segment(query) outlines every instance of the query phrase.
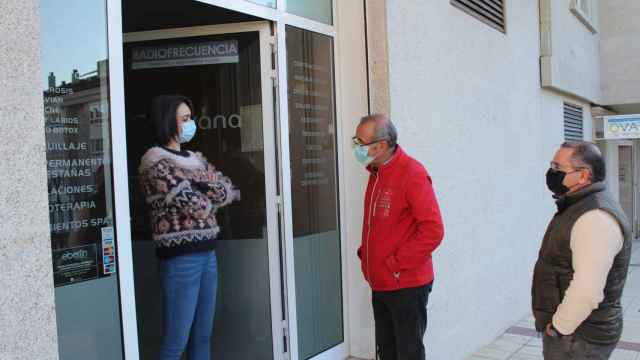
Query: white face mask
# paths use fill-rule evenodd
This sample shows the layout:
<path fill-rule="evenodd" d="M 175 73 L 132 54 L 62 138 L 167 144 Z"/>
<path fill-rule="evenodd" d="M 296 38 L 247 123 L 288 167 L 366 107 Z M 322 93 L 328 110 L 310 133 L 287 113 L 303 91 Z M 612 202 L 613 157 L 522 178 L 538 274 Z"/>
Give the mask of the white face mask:
<path fill-rule="evenodd" d="M 180 143 L 186 143 L 192 140 L 195 135 L 197 128 L 194 120 L 192 119 L 191 119 L 181 124 L 181 132 L 178 140 L 179 140 Z"/>

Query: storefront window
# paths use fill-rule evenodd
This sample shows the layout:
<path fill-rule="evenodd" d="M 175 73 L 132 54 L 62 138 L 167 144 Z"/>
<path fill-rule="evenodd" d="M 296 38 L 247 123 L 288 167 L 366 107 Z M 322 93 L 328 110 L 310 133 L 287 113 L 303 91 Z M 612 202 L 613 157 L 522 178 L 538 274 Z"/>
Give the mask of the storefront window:
<path fill-rule="evenodd" d="M 327 24 L 332 25 L 333 21 L 332 6 L 332 0 L 287 0 L 286 4 L 287 12 L 296 15 Z"/>
<path fill-rule="evenodd" d="M 288 79 L 289 124 L 290 132 L 291 182 L 293 223 L 297 321 L 300 359 L 308 359 L 343 342 L 343 323 L 340 234 L 338 217 L 338 181 L 337 174 L 333 64 L 333 43 L 330 37 L 288 26 L 286 32 Z"/>
<path fill-rule="evenodd" d="M 108 72 L 106 5 L 104 0 L 41 0 L 42 75 L 51 239 L 60 359 L 122 359 L 122 351 L 117 272 L 116 243 L 114 227 Z"/>

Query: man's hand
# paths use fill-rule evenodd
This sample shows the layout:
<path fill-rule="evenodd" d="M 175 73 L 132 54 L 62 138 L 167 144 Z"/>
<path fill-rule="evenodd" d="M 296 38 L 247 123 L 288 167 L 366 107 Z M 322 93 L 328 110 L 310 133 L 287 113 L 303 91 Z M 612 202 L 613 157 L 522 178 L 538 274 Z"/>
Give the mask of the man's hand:
<path fill-rule="evenodd" d="M 568 335 L 563 334 L 560 332 L 554 327 L 552 322 L 548 323 L 550 324 L 547 324 L 545 332 L 547 333 L 545 334 L 551 337 L 562 337 L 572 335 L 570 334 L 566 334 Z"/>
<path fill-rule="evenodd" d="M 555 336 L 554 335 L 552 331 L 552 323 L 548 323 L 546 327 L 546 334 L 551 337 Z"/>

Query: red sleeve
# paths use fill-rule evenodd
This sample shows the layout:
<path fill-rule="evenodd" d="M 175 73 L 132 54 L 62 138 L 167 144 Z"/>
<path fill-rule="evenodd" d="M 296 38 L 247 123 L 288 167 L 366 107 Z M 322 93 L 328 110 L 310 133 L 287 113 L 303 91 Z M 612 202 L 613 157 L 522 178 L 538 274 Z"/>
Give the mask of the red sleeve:
<path fill-rule="evenodd" d="M 444 227 L 439 207 L 435 196 L 430 178 L 425 169 L 421 169 L 411 176 L 406 185 L 406 199 L 411 212 L 417 223 L 416 231 L 413 237 L 407 241 L 397 250 L 395 254 L 387 259 L 386 264 L 393 273 L 414 268 L 422 264 L 430 257 L 432 253 L 441 243 L 444 235 Z"/>

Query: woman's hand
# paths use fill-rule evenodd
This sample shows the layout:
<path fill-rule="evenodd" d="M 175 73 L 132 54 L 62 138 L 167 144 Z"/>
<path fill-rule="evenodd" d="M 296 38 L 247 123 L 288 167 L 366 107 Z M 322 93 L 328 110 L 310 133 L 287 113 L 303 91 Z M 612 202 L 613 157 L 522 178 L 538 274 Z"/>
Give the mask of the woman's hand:
<path fill-rule="evenodd" d="M 214 167 L 213 166 L 209 166 L 208 168 L 207 175 L 207 179 L 209 183 L 212 183 L 218 181 L 218 175 Z"/>

